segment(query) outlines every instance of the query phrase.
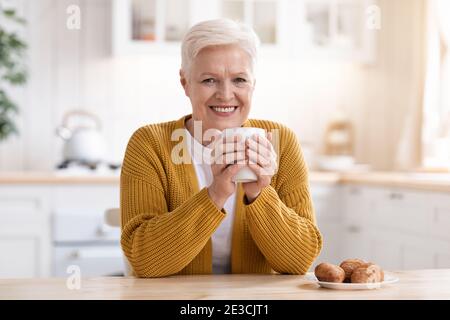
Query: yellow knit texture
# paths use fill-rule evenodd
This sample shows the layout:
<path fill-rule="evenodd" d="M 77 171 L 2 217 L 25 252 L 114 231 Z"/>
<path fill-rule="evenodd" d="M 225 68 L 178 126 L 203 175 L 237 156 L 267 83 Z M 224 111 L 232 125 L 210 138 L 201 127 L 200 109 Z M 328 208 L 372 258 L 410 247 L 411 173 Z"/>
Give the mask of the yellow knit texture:
<path fill-rule="evenodd" d="M 131 137 L 126 150 L 120 179 L 122 232 L 121 237 L 122 248 L 136 276 L 141 277 L 162 277 L 177 274 L 212 274 L 212 248 L 211 237 L 227 213 L 223 210 L 218 210 L 205 188 L 199 190 L 194 168 L 191 163 L 174 164 L 171 157 L 172 149 L 181 141 L 170 141 L 174 130 L 182 128 L 189 115 L 175 121 L 149 125 L 140 128 Z M 279 144 L 276 149 L 279 161 L 277 173 L 272 177 L 271 184 L 263 189 L 255 201 L 248 205 L 244 201 L 242 185 L 238 185 L 237 196 L 233 226 L 231 263 L 232 273 L 264 273 L 305 274 L 322 249 L 322 237 L 317 227 L 308 184 L 308 174 L 299 144 L 293 131 L 283 125 L 265 120 L 248 119 L 243 126 L 263 128 L 268 131 L 279 130 Z"/>

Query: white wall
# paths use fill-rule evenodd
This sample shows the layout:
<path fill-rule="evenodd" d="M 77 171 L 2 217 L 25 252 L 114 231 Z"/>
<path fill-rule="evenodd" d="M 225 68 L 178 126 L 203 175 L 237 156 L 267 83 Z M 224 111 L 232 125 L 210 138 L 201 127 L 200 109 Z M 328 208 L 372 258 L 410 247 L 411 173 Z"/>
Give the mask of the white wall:
<path fill-rule="evenodd" d="M 51 170 L 60 160 L 62 142 L 54 133 L 66 111 L 81 107 L 97 114 L 102 118 L 104 134 L 108 137 L 111 159 L 121 161 L 128 138 L 135 129 L 144 124 L 176 119 L 190 112 L 190 105 L 179 84 L 178 73 L 180 58 L 176 56 L 148 56 L 116 58 L 110 54 L 111 40 L 111 4 L 109 0 L 20 0 L 24 13 L 29 22 L 25 33 L 30 45 L 29 58 L 30 80 L 26 88 L 17 90 L 14 94 L 21 106 L 21 135 L 0 144 L 0 170 Z M 397 0 L 393 1 L 383 0 L 381 4 L 386 25 L 380 32 L 381 45 L 378 65 L 366 68 L 356 64 L 321 61 L 260 61 L 251 117 L 271 119 L 282 122 L 294 129 L 303 144 L 311 143 L 319 149 L 325 126 L 333 110 L 338 106 L 345 106 L 356 125 L 356 154 L 359 161 L 371 163 L 375 168 L 388 169 L 395 167 L 395 155 L 404 116 L 410 104 L 417 102 L 410 94 L 415 85 L 415 51 L 421 44 L 413 31 L 422 1 Z M 81 7 L 82 17 L 81 30 L 67 30 L 66 25 L 66 7 L 71 4 L 77 4 Z"/>

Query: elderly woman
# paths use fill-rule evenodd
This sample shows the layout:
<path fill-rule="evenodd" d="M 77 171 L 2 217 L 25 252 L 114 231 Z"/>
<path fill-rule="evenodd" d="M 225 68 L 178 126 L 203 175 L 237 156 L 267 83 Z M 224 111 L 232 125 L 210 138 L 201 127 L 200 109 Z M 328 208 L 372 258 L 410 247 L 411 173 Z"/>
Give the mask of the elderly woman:
<path fill-rule="evenodd" d="M 303 274 L 309 269 L 322 248 L 322 238 L 316 224 L 308 184 L 308 174 L 299 144 L 293 131 L 282 125 L 271 121 L 248 119 L 256 81 L 254 72 L 258 39 L 254 31 L 244 25 L 230 20 L 220 19 L 199 23 L 189 30 L 182 43 L 182 64 L 180 72 L 180 82 L 192 105 L 192 113 L 174 121 L 144 126 L 135 132 L 128 143 L 121 174 L 121 204 L 122 226 L 121 245 L 135 275 L 139 277 L 162 277 L 176 274 L 263 273 Z M 245 140 L 238 134 L 230 139 L 218 134 L 209 139 L 203 139 L 205 131 L 214 130 L 219 133 L 226 128 L 255 127 L 278 132 L 279 146 L 275 148 L 271 134 L 255 136 Z M 257 181 L 236 184 L 233 178 L 246 165 L 257 175 Z M 193 161 L 180 161 L 174 155 L 180 141 L 176 139 L 180 130 L 186 134 L 180 136 L 188 147 L 182 157 Z M 204 150 L 215 150 L 210 162 L 201 161 Z M 194 129 L 198 130 L 199 124 L 202 131 L 199 135 Z"/>

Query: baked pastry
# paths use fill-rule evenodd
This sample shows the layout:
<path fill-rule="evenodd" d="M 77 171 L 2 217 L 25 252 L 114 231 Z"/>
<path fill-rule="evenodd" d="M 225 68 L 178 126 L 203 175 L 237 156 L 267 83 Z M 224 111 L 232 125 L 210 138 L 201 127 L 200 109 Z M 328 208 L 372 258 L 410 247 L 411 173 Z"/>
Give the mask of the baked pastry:
<path fill-rule="evenodd" d="M 317 265 L 314 272 L 316 277 L 319 281 L 330 282 L 342 283 L 344 281 L 345 277 L 345 271 L 339 266 L 329 263 L 322 263 L 318 265 Z"/>
<path fill-rule="evenodd" d="M 379 266 L 375 264 L 369 264 L 369 265 L 357 268 L 354 270 L 351 276 L 351 283 L 373 283 L 380 282 L 384 281 L 384 273 L 380 266 Z"/>
<path fill-rule="evenodd" d="M 340 265 L 340 266 L 345 272 L 345 282 L 350 282 L 351 280 L 351 276 L 354 270 L 361 267 L 366 266 L 367 264 L 364 260 L 358 259 L 348 259 L 343 261 Z"/>

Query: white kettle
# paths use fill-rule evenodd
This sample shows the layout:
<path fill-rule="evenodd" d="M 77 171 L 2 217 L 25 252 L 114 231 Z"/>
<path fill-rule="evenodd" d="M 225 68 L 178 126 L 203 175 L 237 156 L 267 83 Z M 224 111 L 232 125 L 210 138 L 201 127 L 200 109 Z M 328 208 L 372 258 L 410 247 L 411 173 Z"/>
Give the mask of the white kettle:
<path fill-rule="evenodd" d="M 64 117 L 62 125 L 56 129 L 56 133 L 65 141 L 63 153 L 64 159 L 66 161 L 77 161 L 90 164 L 94 164 L 105 161 L 107 148 L 106 143 L 100 132 L 101 128 L 100 121 L 97 116 L 82 110 L 76 110 L 68 112 Z M 85 121 L 80 123 L 73 125 L 75 118 Z"/>

